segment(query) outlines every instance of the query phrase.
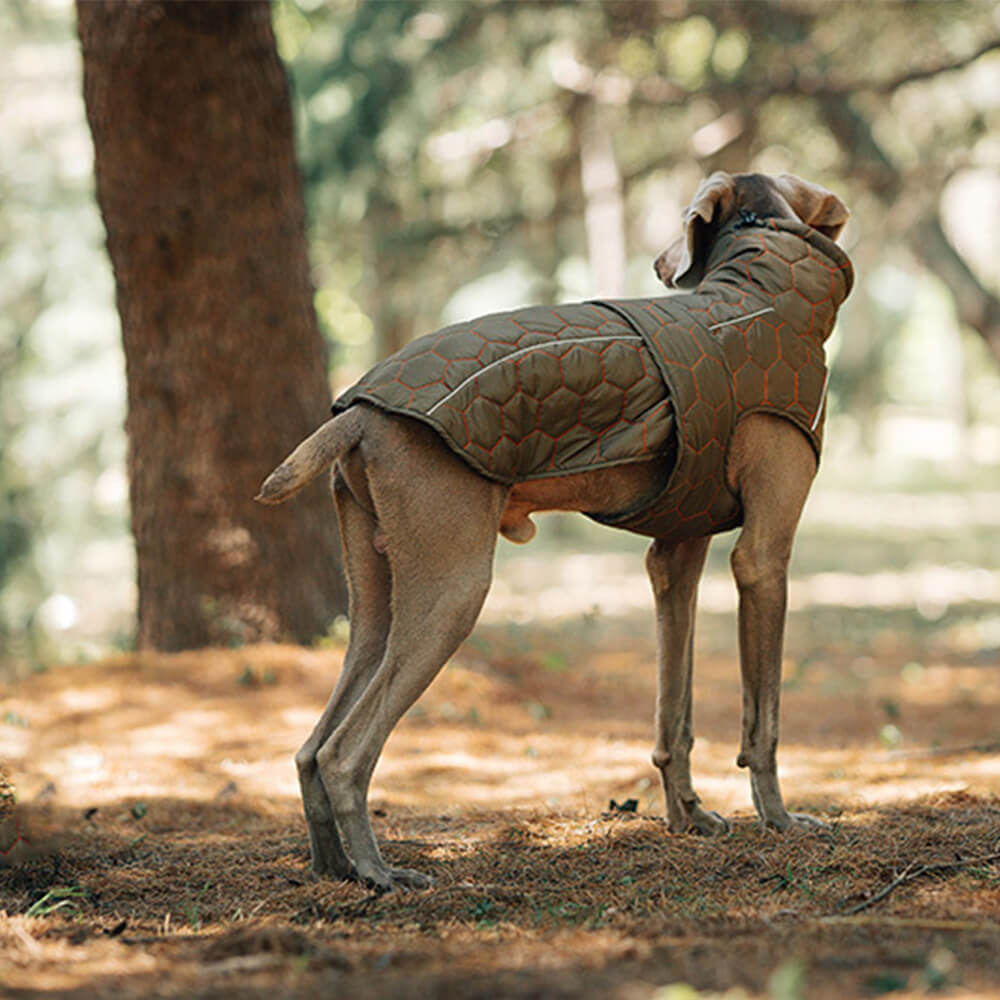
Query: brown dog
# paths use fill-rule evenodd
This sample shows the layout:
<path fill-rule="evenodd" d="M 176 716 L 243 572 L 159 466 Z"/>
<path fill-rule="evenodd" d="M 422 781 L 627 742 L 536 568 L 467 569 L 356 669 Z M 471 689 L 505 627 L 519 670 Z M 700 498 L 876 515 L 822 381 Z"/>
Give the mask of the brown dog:
<path fill-rule="evenodd" d="M 849 261 L 833 241 L 848 218 L 846 206 L 831 192 L 797 178 L 715 174 L 702 185 L 684 216 L 684 234 L 654 265 L 664 284 L 695 290 L 676 296 L 580 306 L 601 318 L 583 330 L 531 333 L 536 340 L 490 343 L 490 363 L 456 348 L 440 366 L 459 374 L 430 378 L 433 401 L 410 412 L 398 397 L 405 367 L 421 372 L 451 344 L 449 331 L 421 340 L 375 369 L 338 402 L 339 413 L 300 445 L 265 481 L 257 500 L 279 504 L 333 463 L 333 487 L 349 584 L 351 633 L 341 677 L 315 729 L 296 756 L 315 871 L 383 888 L 428 886 L 427 876 L 385 864 L 368 819 L 367 794 L 372 773 L 389 733 L 473 628 L 490 584 L 496 535 L 527 542 L 534 534 L 531 512 L 569 509 L 653 537 L 646 564 L 655 596 L 660 651 L 654 763 L 661 773 L 670 830 L 719 834 L 729 829 L 725 819 L 701 806 L 690 776 L 692 639 L 697 587 L 712 533 L 742 524 L 731 562 L 738 588 L 743 710 L 740 767 L 749 767 L 754 804 L 762 822 L 777 829 L 823 826 L 816 819 L 786 811 L 776 776 L 780 678 L 788 564 L 796 526 L 816 469 L 827 384 L 822 344 L 853 281 Z M 603 380 L 615 383 L 617 369 L 642 351 L 642 372 L 614 405 L 622 409 L 641 387 L 647 397 L 647 416 L 615 420 L 657 442 L 630 461 L 605 448 L 607 426 L 587 427 L 590 463 L 582 472 L 562 463 L 558 445 L 576 432 L 545 435 L 544 407 L 524 398 L 525 387 L 547 363 L 571 369 L 587 350 L 600 359 Z M 495 406 L 496 383 L 507 381 L 499 406 L 508 466 L 489 465 L 501 447 L 457 439 L 442 415 L 450 411 L 461 429 Z M 535 313 L 520 311 L 498 317 L 522 331 Z M 531 414 L 531 426 L 511 430 L 514 411 Z M 533 450 L 535 465 L 519 474 L 525 447 Z M 472 333 L 486 341 L 489 316 Z M 638 328 L 650 316 L 652 331 Z"/>

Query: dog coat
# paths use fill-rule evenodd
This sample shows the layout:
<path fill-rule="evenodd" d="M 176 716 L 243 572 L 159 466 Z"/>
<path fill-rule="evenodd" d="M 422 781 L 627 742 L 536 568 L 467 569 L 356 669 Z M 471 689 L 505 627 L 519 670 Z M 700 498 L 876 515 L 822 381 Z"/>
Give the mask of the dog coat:
<path fill-rule="evenodd" d="M 723 531 L 742 523 L 741 501 L 726 486 L 726 452 L 737 422 L 748 413 L 767 412 L 790 420 L 806 434 L 819 457 L 828 373 L 823 350 L 839 307 L 854 284 L 849 258 L 835 242 L 803 223 L 753 218 L 729 224 L 711 246 L 702 280 L 693 292 L 645 299 L 603 300 L 550 307 L 528 307 L 457 324 L 416 340 L 373 368 L 334 402 L 335 414 L 360 401 L 425 422 L 477 472 L 506 484 L 583 472 L 648 459 L 674 463 L 664 489 L 651 503 L 613 515 L 590 515 L 600 522 L 673 542 Z"/>

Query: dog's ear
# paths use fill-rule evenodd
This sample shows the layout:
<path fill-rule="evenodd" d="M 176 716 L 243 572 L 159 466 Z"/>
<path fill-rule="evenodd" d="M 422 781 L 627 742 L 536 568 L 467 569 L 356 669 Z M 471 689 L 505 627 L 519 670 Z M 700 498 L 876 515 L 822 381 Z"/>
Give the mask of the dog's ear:
<path fill-rule="evenodd" d="M 801 221 L 832 239 L 836 239 L 849 217 L 849 211 L 843 201 L 832 192 L 817 184 L 809 182 L 790 174 L 783 174 L 774 179 L 775 186 Z"/>
<path fill-rule="evenodd" d="M 657 259 L 656 273 L 666 285 L 681 288 L 692 288 L 700 281 L 703 274 L 712 233 L 732 210 L 735 190 L 734 180 L 729 174 L 720 171 L 713 174 L 702 183 L 683 215 L 684 232 L 681 237 Z"/>

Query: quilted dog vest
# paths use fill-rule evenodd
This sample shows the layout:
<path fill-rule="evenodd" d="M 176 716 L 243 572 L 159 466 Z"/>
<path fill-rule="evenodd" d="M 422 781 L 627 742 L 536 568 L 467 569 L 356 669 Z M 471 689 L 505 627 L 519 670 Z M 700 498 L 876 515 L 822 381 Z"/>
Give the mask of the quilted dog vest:
<path fill-rule="evenodd" d="M 827 379 L 824 344 L 854 280 L 850 260 L 836 243 L 804 224 L 785 220 L 731 224 L 714 240 L 701 283 L 693 292 L 646 299 L 604 300 L 551 307 L 528 307 L 456 324 L 414 341 L 373 368 L 334 402 L 335 414 L 360 401 L 428 423 L 475 470 L 504 484 L 571 474 L 658 457 L 675 463 L 664 490 L 653 502 L 612 516 L 590 515 L 603 523 L 672 542 L 724 531 L 743 522 L 740 501 L 726 485 L 725 467 L 728 445 L 738 421 L 750 412 L 768 412 L 795 422 L 820 454 Z"/>

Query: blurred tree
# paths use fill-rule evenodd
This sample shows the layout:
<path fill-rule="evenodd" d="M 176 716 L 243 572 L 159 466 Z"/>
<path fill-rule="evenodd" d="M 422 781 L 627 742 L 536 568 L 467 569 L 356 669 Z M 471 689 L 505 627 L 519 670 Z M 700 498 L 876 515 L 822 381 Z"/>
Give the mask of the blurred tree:
<path fill-rule="evenodd" d="M 0 429 L 4 432 L 0 439 L 0 591 L 16 569 L 30 552 L 39 517 L 33 509 L 32 499 L 22 480 L 22 474 L 16 461 L 8 454 L 15 427 L 25 419 L 24 407 L 13 388 L 17 371 L 24 365 L 27 352 L 26 338 L 14 336 L 0 339 L 0 379 L 6 386 L 0 407 Z M 29 295 L 4 297 L 4 315 L 8 322 L 15 321 Z M 0 617 L 0 659 L 5 647 L 4 639 L 9 626 Z"/>
<path fill-rule="evenodd" d="M 593 123 L 600 122 L 601 156 L 607 176 L 620 178 L 627 242 L 634 258 L 624 281 L 629 294 L 652 293 L 647 259 L 674 235 L 677 211 L 700 177 L 716 169 L 797 172 L 842 191 L 856 210 L 852 251 L 872 267 L 905 256 L 946 279 L 961 320 L 998 352 L 1000 316 L 996 291 L 957 251 L 939 220 L 941 193 L 963 170 L 995 164 L 995 146 L 988 141 L 1000 118 L 988 70 L 978 85 L 971 76 L 1000 46 L 994 3 L 963 0 L 917 4 L 848 5 L 809 0 L 617 0 L 613 3 L 407 0 L 367 4 L 346 0 L 306 6 L 281 0 L 277 22 L 301 101 L 301 149 L 313 212 L 320 281 L 337 307 L 357 297 L 372 318 L 379 355 L 437 324 L 448 297 L 483 271 L 501 272 L 510 260 L 527 261 L 539 279 L 538 293 L 583 297 L 596 285 L 565 265 L 588 255 L 584 218 L 595 201 L 582 182 L 584 161 L 594 156 Z M 835 373 L 835 394 L 855 411 L 880 399 L 884 368 L 893 355 L 882 338 L 865 337 Z M 615 240 L 599 240 L 597 248 L 612 251 Z"/>
<path fill-rule="evenodd" d="M 0 88 L 4 95 L 0 133 L 0 674 L 19 672 L 64 652 L 60 645 L 69 622 L 82 624 L 74 640 L 106 635 L 123 622 L 121 602 L 129 598 L 129 584 L 94 586 L 94 579 L 112 556 L 119 580 L 132 555 L 121 541 L 126 517 L 116 475 L 119 456 L 123 456 L 121 346 L 110 297 L 110 269 L 100 249 L 103 234 L 93 197 L 89 145 L 79 84 L 79 49 L 69 9 L 46 4 L 0 3 Z"/>
<path fill-rule="evenodd" d="M 998 369 L 984 362 L 997 351 L 1000 284 L 993 219 L 1000 204 L 1000 29 L 997 0 L 927 0 L 921 3 L 835 4 L 820 0 L 377 0 L 273 0 L 274 28 L 293 82 L 319 317 L 337 352 L 337 375 L 346 378 L 401 342 L 448 320 L 514 304 L 594 295 L 586 215 L 616 183 L 584 186 L 584 159 L 595 156 L 619 180 L 627 259 L 625 293 L 643 295 L 657 290 L 648 262 L 676 233 L 679 211 L 701 176 L 715 169 L 797 172 L 838 189 L 855 213 L 845 237 L 860 281 L 843 314 L 830 397 L 878 445 L 889 417 L 933 410 L 956 367 L 960 325 L 980 460 L 990 460 L 989 434 L 1000 422 Z M 101 219 L 92 202 L 90 157 L 77 81 L 79 49 L 65 5 L 19 1 L 0 5 L 0 84 L 4 92 L 0 153 L 0 614 L 18 661 L 29 631 L 58 643 L 62 656 L 94 651 L 113 632 L 126 637 L 133 599 L 122 426 L 125 391 Z M 170 144 L 199 122 L 176 125 L 184 101 L 209 135 L 219 131 L 219 90 L 194 91 L 190 54 L 210 52 L 206 42 L 144 83 L 147 93 L 120 95 L 123 105 L 144 100 L 150 111 L 128 137 L 116 119 L 108 143 L 138 142 L 133 158 L 146 195 L 135 198 L 137 228 L 159 226 L 150 204 L 173 216 L 165 246 L 180 246 L 185 225 L 197 226 L 198 251 L 211 260 L 214 220 L 203 197 L 218 150 Z M 171 351 L 137 349 L 129 374 L 141 373 L 143 356 L 172 367 L 196 324 L 175 321 L 201 294 L 192 275 L 211 273 L 196 255 L 176 282 L 147 251 L 140 265 L 167 303 L 157 314 L 171 318 Z M 244 326 L 252 334 L 268 317 L 241 289 Z M 165 458 L 188 479 L 214 467 L 170 454 Z M 220 324 L 203 343 L 219 354 L 234 340 L 228 327 Z M 199 411 L 176 392 L 187 416 L 166 421 L 181 438 Z M 132 32 L 141 5 L 120 4 L 118 34 Z M 267 467 L 295 436 L 288 427 L 270 455 L 248 464 Z M 242 405 L 273 399 L 235 381 Z M 194 508 L 213 509 L 222 492 L 192 493 Z M 182 12 L 158 11 L 169 44 Z M 156 386 L 133 397 L 135 407 L 153 407 L 162 392 Z M 206 181 L 176 183 L 179 158 Z M 146 128 L 162 147 L 150 157 L 136 138 Z M 236 115 L 250 115 L 257 86 L 241 95 Z M 114 182 L 131 198 L 131 160 Z M 199 607 L 224 617 L 213 588 Z M 227 163 L 224 185 L 235 183 L 244 165 Z M 250 447 L 258 430 L 240 426 L 240 446 Z M 185 202 L 201 213 L 191 224 L 178 217 Z M 257 133 L 249 120 L 230 151 Z M 217 391 L 200 404 L 213 420 Z M 198 78 L 221 68 L 197 65 Z"/>
<path fill-rule="evenodd" d="M 346 603 L 338 566 L 335 517 L 321 486 L 307 491 L 293 515 L 281 517 L 250 502 L 260 479 L 297 441 L 324 419 L 330 403 L 326 354 L 313 309 L 299 177 L 295 163 L 287 81 L 276 51 L 268 2 L 207 2 L 184 4 L 147 0 L 138 3 L 80 2 L 77 9 L 84 68 L 84 98 L 95 147 L 97 191 L 115 276 L 127 363 L 130 498 L 138 568 L 138 645 L 169 650 L 284 635 L 304 642 L 323 632 Z"/>

